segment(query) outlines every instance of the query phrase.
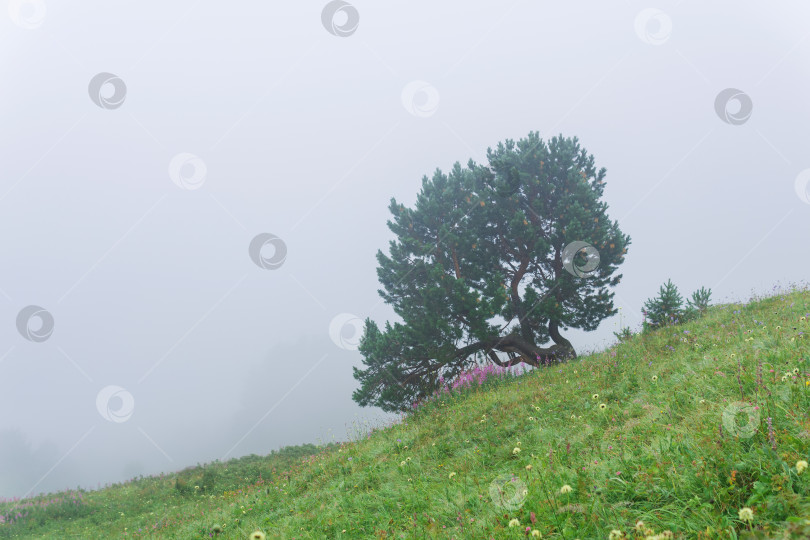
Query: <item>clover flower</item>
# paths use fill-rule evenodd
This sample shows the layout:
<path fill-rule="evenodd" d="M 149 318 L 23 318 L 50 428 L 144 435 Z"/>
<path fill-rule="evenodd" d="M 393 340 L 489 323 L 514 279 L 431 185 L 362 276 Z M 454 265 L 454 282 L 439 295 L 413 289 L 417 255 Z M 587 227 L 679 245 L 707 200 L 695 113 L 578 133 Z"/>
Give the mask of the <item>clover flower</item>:
<path fill-rule="evenodd" d="M 510 520 L 508 525 L 510 528 L 520 526 L 520 522 L 518 519 L 514 518 L 511 520 Z"/>
<path fill-rule="evenodd" d="M 796 464 L 796 469 L 798 474 L 802 474 L 802 473 L 808 466 L 808 462 L 804 460 L 798 460 Z"/>
<path fill-rule="evenodd" d="M 618 540 L 624 537 L 624 533 L 620 530 L 614 529 L 610 531 L 609 536 L 609 540 Z"/>
<path fill-rule="evenodd" d="M 512 452 L 513 455 L 516 455 L 520 453 L 521 451 L 522 450 L 518 447 L 515 447 Z"/>
<path fill-rule="evenodd" d="M 539 530 L 535 529 L 531 531 L 531 536 L 534 538 L 541 538 L 542 536 L 542 535 Z"/>
<path fill-rule="evenodd" d="M 740 520 L 749 522 L 753 520 L 754 516 L 752 509 L 748 507 L 743 507 L 745 508 L 740 509 L 738 514 Z"/>
<path fill-rule="evenodd" d="M 573 491 L 572 487 L 570 485 L 566 484 L 561 487 L 560 492 L 562 494 L 567 494 Z"/>

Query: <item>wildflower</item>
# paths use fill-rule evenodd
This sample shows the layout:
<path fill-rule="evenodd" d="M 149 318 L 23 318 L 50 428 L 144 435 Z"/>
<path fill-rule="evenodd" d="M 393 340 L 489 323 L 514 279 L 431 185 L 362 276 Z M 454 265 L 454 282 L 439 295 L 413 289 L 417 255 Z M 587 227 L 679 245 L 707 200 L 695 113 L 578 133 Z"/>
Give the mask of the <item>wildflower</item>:
<path fill-rule="evenodd" d="M 659 379 L 658 378 L 657 375 L 653 375 L 652 377 L 652 381 L 655 382 Z"/>
<path fill-rule="evenodd" d="M 605 403 L 601 403 L 599 406 L 599 407 L 601 410 L 605 410 L 607 406 L 606 405 Z"/>
<path fill-rule="evenodd" d="M 599 395 L 597 394 L 593 394 L 592 397 L 593 400 L 597 400 L 599 397 Z"/>
<path fill-rule="evenodd" d="M 536 406 L 534 407 L 536 411 L 540 411 L 542 409 L 538 406 Z"/>
<path fill-rule="evenodd" d="M 705 399 L 701 399 L 699 402 L 700 404 L 704 404 L 705 403 Z"/>
<path fill-rule="evenodd" d="M 520 522 L 518 519 L 514 518 L 511 520 L 510 520 L 508 525 L 510 528 L 520 526 Z"/>
<path fill-rule="evenodd" d="M 250 540 L 265 540 L 266 538 L 265 534 L 262 532 L 257 530 L 250 534 L 249 539 Z"/>
<path fill-rule="evenodd" d="M 405 462 L 404 460 L 400 462 L 400 466 L 403 467 L 406 465 L 406 460 Z"/>
<path fill-rule="evenodd" d="M 535 421 L 535 418 L 531 416 L 529 416 L 528 419 L 530 421 Z"/>
<path fill-rule="evenodd" d="M 451 472 L 450 474 L 449 472 L 448 478 L 451 479 L 455 476 L 456 476 L 456 472 Z"/>
<path fill-rule="evenodd" d="M 797 473 L 800 474 L 808 467 L 808 462 L 804 460 L 799 460 L 801 461 L 797 461 L 796 466 Z"/>
<path fill-rule="evenodd" d="M 572 414 L 571 417 L 571 419 L 576 420 L 576 418 L 577 418 L 575 414 Z"/>
<path fill-rule="evenodd" d="M 752 509 L 748 507 L 745 507 L 739 510 L 739 518 L 740 520 L 749 522 L 753 520 L 754 516 Z"/>
<path fill-rule="evenodd" d="M 531 531 L 531 536 L 534 538 L 541 538 L 542 536 L 542 535 L 539 530 L 535 529 Z"/>
<path fill-rule="evenodd" d="M 794 368 L 792 373 L 795 375 L 797 375 L 799 373 L 799 369 L 798 368 Z"/>
<path fill-rule="evenodd" d="M 610 531 L 609 536 L 609 540 L 618 540 L 624 537 L 624 533 L 619 530 L 615 529 Z"/>
<path fill-rule="evenodd" d="M 786 382 L 787 380 L 787 376 L 782 375 L 781 380 L 782 382 Z"/>
<path fill-rule="evenodd" d="M 573 491 L 572 487 L 570 485 L 566 484 L 561 487 L 560 492 L 562 494 L 567 494 Z"/>
<path fill-rule="evenodd" d="M 641 520 L 636 521 L 635 530 L 640 531 L 644 529 L 645 525 L 643 521 Z"/>
<path fill-rule="evenodd" d="M 522 450 L 518 447 L 515 447 L 512 452 L 514 456 L 520 453 L 521 451 Z"/>

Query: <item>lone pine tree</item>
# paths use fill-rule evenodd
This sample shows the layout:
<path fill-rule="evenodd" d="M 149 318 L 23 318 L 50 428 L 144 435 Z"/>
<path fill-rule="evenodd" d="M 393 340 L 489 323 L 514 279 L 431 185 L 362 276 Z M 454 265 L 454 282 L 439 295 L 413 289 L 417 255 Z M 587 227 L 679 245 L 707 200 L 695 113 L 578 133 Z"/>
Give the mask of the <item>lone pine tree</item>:
<path fill-rule="evenodd" d="M 544 142 L 535 131 L 518 141 L 508 140 L 487 151 L 487 166 L 470 161 L 464 169 L 457 161 L 447 175 L 437 168 L 431 179 L 425 176 L 414 207 L 409 209 L 392 198 L 389 207 L 393 218 L 386 223 L 397 238 L 390 242 L 390 254 L 377 253 L 380 295 L 403 320 L 382 328 L 367 318 L 359 347 L 365 369 L 354 368 L 354 377 L 361 383 L 352 398 L 361 405 L 376 405 L 387 411 L 402 411 L 439 388 L 439 378 L 451 379 L 477 362 L 490 362 L 502 366 L 521 362 L 536 367 L 543 361 L 557 362 L 577 356 L 574 347 L 560 332 L 571 327 L 594 331 L 603 319 L 616 313 L 608 287 L 617 285 L 622 275 L 614 275 L 631 241 L 607 215 L 607 204 L 602 201 L 606 169 L 596 169 L 593 156 L 581 148 L 577 138 L 554 137 Z"/>

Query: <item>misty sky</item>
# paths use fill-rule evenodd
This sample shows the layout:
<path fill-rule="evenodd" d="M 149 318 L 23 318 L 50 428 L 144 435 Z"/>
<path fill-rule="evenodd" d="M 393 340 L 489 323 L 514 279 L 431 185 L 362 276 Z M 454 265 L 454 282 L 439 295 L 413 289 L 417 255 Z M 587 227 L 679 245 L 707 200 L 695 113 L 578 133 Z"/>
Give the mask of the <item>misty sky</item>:
<path fill-rule="evenodd" d="M 608 213 L 632 239 L 615 300 L 629 326 L 639 327 L 641 305 L 670 277 L 686 296 L 701 286 L 712 287 L 715 301 L 740 300 L 807 277 L 810 183 L 810 103 L 810 6 L 805 2 L 647 2 L 409 1 L 330 3 L 324 1 L 228 3 L 208 1 L 5 1 L 9 8 L 0 12 L 0 250 L 0 496 L 7 497 L 114 481 L 252 453 L 264 454 L 283 445 L 346 439 L 361 425 L 385 422 L 392 417 L 353 404 L 356 322 L 369 316 L 381 324 L 395 315 L 379 298 L 375 254 L 393 238 L 386 225 L 390 197 L 412 206 L 424 176 L 472 158 L 483 163 L 488 146 L 538 130 L 543 137 L 575 135 L 606 171 Z M 619 325 L 617 315 L 592 333 L 566 332 L 579 352 L 607 347 Z"/>

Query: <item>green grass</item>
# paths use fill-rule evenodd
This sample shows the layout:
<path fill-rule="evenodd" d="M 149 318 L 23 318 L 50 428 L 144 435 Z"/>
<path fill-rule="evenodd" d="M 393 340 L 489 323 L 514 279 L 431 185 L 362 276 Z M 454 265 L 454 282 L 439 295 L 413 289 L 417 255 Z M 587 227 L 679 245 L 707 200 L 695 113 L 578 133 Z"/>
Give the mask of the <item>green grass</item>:
<path fill-rule="evenodd" d="M 245 539 L 256 529 L 273 538 L 525 538 L 527 525 L 547 538 L 608 538 L 614 528 L 635 539 L 670 530 L 675 538 L 797 538 L 810 536 L 810 470 L 798 475 L 796 461 L 810 459 L 810 322 L 810 293 L 801 289 L 741 305 L 714 306 L 699 320 L 631 338 L 628 342 L 577 360 L 430 402 L 401 423 L 304 458 L 254 457 L 198 468 L 159 478 L 151 477 L 84 494 L 80 503 L 59 502 L 30 509 L 29 517 L 0 527 L 0 538 L 211 538 Z M 754 510 L 753 522 L 741 522 L 738 511 L 745 506 Z M 634 531 L 638 519 L 653 532 Z M 8 514 L 12 504 L 2 504 L 0 514 Z M 749 413 L 757 422 L 748 430 Z M 212 533 L 217 524 L 224 532 Z"/>

